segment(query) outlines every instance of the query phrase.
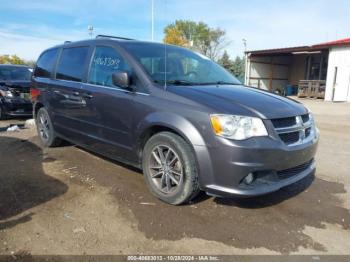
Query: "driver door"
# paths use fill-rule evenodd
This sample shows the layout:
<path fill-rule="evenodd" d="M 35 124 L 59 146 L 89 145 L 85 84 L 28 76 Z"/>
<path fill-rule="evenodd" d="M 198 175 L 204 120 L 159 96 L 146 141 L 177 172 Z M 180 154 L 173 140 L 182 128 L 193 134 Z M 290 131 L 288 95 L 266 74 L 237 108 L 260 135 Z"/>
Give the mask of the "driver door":
<path fill-rule="evenodd" d="M 114 72 L 123 71 L 131 72 L 131 68 L 128 63 L 113 46 L 96 46 L 92 56 L 90 67 L 86 83 L 81 84 L 83 92 L 93 95 L 89 101 L 88 106 L 93 118 L 89 121 L 99 120 L 100 135 L 96 136 L 93 145 L 94 149 L 106 155 L 110 155 L 113 157 L 120 157 L 125 158 L 132 150 L 133 143 L 132 138 L 133 103 L 135 94 L 112 84 L 112 75 Z"/>

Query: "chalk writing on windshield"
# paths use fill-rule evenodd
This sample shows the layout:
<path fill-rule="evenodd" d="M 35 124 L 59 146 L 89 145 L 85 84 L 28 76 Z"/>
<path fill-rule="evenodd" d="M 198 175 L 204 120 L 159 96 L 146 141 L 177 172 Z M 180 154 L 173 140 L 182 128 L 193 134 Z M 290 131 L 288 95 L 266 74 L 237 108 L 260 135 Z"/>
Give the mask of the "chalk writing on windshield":
<path fill-rule="evenodd" d="M 102 66 L 110 67 L 114 69 L 119 69 L 120 63 L 120 59 L 116 58 L 108 57 L 98 57 L 94 58 L 93 62 L 95 65 Z"/>

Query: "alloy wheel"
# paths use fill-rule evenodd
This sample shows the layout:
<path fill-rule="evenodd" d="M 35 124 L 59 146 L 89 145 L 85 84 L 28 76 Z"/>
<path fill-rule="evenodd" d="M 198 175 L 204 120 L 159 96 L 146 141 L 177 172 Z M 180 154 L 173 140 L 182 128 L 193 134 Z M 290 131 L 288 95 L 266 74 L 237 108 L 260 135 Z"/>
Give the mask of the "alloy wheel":
<path fill-rule="evenodd" d="M 41 137 L 44 141 L 48 141 L 50 137 L 50 129 L 49 120 L 47 115 L 43 113 L 40 113 L 38 117 L 39 119 L 38 124 L 37 122 L 38 126 L 39 133 Z"/>
<path fill-rule="evenodd" d="M 181 186 L 183 182 L 183 165 L 180 158 L 174 150 L 170 147 L 166 145 L 157 145 L 152 151 L 149 160 L 149 172 L 152 181 L 156 188 L 164 194 L 171 194 L 177 192 Z"/>

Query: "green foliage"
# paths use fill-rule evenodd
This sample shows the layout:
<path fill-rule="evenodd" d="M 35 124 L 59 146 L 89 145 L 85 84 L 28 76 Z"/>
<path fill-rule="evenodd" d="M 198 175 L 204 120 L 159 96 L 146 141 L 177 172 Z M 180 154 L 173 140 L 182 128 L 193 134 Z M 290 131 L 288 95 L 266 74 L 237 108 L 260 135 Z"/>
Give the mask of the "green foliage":
<path fill-rule="evenodd" d="M 242 82 L 244 82 L 245 68 L 245 62 L 244 58 L 238 56 L 234 59 L 236 60 L 231 60 L 226 50 L 225 50 L 223 54 L 219 60 L 218 61 L 219 64 L 221 65 L 235 76 Z"/>
<path fill-rule="evenodd" d="M 170 24 L 164 28 L 164 32 L 165 36 L 163 40 L 165 43 L 177 45 L 186 47 L 197 51 L 201 53 L 214 60 L 217 60 L 222 50 L 227 44 L 225 40 L 225 36 L 226 32 L 219 28 L 211 28 L 206 24 L 202 22 L 196 22 L 188 20 L 176 20 L 175 23 Z"/>
<path fill-rule="evenodd" d="M 22 59 L 16 55 L 9 55 L 5 54 L 7 55 L 0 55 L 0 64 L 12 64 L 23 65 L 27 65 L 33 67 L 35 66 L 35 61 L 31 60 L 26 60 Z"/>

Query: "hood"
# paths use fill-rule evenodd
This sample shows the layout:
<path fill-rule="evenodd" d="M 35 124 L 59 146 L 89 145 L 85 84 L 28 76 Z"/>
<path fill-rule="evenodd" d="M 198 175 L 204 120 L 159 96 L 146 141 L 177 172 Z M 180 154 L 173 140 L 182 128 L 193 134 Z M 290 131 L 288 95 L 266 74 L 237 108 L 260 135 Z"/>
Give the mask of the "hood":
<path fill-rule="evenodd" d="M 31 82 L 26 80 L 0 80 L 0 88 L 2 87 L 6 87 L 10 89 L 14 89 L 23 92 L 29 92 Z"/>
<path fill-rule="evenodd" d="M 307 109 L 300 103 L 290 99 L 262 90 L 241 85 L 238 86 L 234 85 L 214 85 L 210 86 L 170 86 L 167 90 L 173 93 L 206 106 L 213 110 L 213 113 L 223 113 L 259 117 L 265 119 L 281 118 L 299 115 L 307 113 Z"/>

